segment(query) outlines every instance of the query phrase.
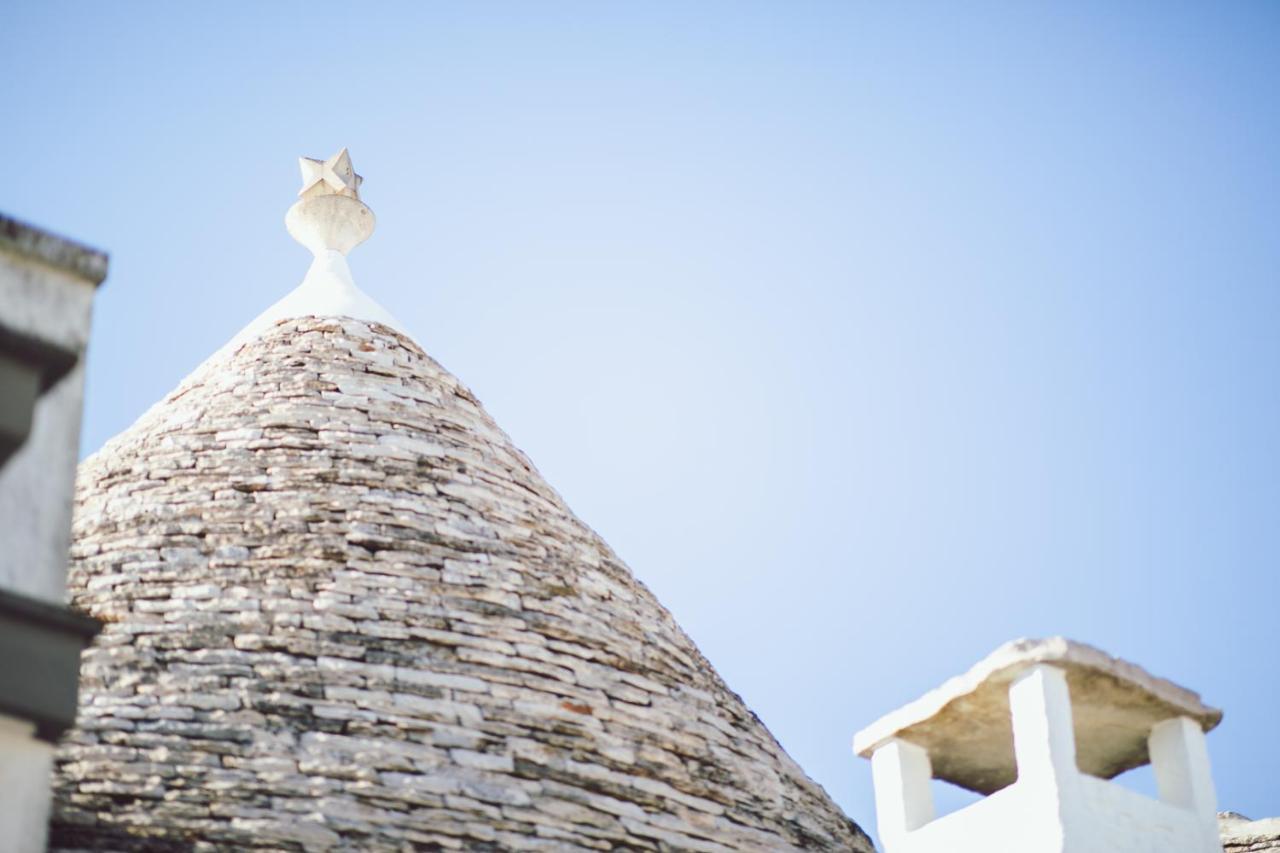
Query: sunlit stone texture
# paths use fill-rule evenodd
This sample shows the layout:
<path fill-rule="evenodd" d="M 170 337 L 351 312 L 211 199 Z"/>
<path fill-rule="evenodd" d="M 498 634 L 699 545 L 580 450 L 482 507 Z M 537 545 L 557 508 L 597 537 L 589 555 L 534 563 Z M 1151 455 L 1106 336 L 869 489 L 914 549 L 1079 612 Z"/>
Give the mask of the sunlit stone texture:
<path fill-rule="evenodd" d="M 385 326 L 352 319 L 300 318 L 283 322 L 202 369 L 80 468 L 71 586 L 74 603 L 108 623 L 84 662 L 80 722 L 58 753 L 53 849 L 413 849 L 871 849 L 864 835 L 798 767 L 716 673 L 670 616 L 597 535 L 578 520 L 463 386 L 404 336 Z"/>

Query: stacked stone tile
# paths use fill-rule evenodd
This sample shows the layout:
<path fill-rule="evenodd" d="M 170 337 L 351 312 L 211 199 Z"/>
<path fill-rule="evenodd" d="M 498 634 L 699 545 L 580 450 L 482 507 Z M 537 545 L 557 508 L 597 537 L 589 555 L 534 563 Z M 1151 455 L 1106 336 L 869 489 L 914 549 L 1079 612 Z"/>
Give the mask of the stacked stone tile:
<path fill-rule="evenodd" d="M 1233 812 L 1219 814 L 1219 823 L 1224 853 L 1280 853 L 1280 818 L 1272 818 L 1252 821 L 1245 817 Z"/>
<path fill-rule="evenodd" d="M 716 673 L 670 616 L 597 535 L 579 521 L 465 389 L 407 338 L 389 327 L 346 318 L 289 319 L 200 370 L 81 468 L 71 578 L 74 603 L 107 624 L 83 663 L 80 721 L 59 751 L 52 850 L 304 850 L 559 849 L 695 850 L 873 849 L 864 834 L 806 776 Z"/>

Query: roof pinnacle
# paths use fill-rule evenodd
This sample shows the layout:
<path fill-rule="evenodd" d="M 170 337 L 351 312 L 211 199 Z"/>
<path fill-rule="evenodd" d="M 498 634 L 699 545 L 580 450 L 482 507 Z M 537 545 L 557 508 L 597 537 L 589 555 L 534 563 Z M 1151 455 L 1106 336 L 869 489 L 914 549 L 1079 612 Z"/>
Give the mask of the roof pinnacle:
<path fill-rule="evenodd" d="M 344 148 L 326 161 L 303 157 L 299 160 L 304 184 L 299 199 L 286 212 L 285 223 L 290 235 L 313 253 L 314 258 L 301 284 L 262 313 L 238 333 L 214 358 L 223 352 L 233 352 L 242 344 L 284 319 L 304 316 L 347 317 L 380 323 L 407 335 L 403 325 L 355 284 L 345 255 L 373 233 L 375 221 L 373 213 L 359 198 L 358 189 L 363 179 L 353 171 L 348 150 Z"/>
<path fill-rule="evenodd" d="M 298 158 L 303 180 L 303 186 L 298 195 L 305 198 L 328 194 L 338 194 L 359 200 L 358 190 L 363 178 L 354 172 L 348 148 L 344 147 L 337 154 L 324 161 L 306 157 Z"/>
<path fill-rule="evenodd" d="M 344 148 L 325 161 L 304 157 L 299 160 L 304 185 L 299 194 L 300 198 L 288 211 L 285 218 L 286 227 L 293 238 L 312 251 L 319 258 L 325 251 L 335 251 L 343 255 L 367 239 L 374 231 L 375 219 L 372 212 L 359 198 L 358 191 L 363 179 L 354 172 L 348 150 Z"/>

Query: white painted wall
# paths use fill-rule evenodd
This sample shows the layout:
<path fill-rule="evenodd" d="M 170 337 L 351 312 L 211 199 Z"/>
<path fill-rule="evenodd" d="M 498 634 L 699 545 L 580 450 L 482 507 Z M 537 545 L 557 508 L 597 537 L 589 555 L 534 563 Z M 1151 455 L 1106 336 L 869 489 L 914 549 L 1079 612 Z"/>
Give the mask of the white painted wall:
<path fill-rule="evenodd" d="M 79 446 L 84 382 L 83 359 L 37 400 L 28 440 L 0 467 L 0 588 L 55 605 L 66 604 L 65 576 L 69 559 L 74 481 Z M 0 315 L 8 327 L 45 343 L 82 355 L 88 340 L 96 283 L 19 252 L 0 251 Z M 33 722 L 0 715 L 0 853 L 40 853 L 45 847 L 51 796 L 52 745 L 36 738 Z"/>
<path fill-rule="evenodd" d="M 60 605 L 64 603 L 74 477 L 79 448 L 84 373 L 80 362 L 37 402 L 29 438 L 0 469 L 0 587 Z M 69 273 L 21 255 L 0 251 L 0 313 L 7 325 L 35 338 L 82 353 L 89 336 L 94 285 Z"/>
<path fill-rule="evenodd" d="M 0 587 L 56 605 L 66 604 L 65 576 L 69 559 L 74 480 L 79 447 L 83 393 L 83 362 L 79 363 L 36 403 L 30 434 L 25 443 L 0 467 Z"/>
<path fill-rule="evenodd" d="M 33 723 L 0 715 L 0 849 L 8 853 L 42 853 L 45 847 L 50 805 L 50 793 L 53 746 L 35 738 Z"/>

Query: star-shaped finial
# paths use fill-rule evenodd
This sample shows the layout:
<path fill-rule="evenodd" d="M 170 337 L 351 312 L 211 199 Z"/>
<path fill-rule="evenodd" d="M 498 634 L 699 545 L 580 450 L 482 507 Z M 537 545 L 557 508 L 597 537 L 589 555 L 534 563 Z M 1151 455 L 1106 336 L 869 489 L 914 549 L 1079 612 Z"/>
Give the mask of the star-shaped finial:
<path fill-rule="evenodd" d="M 354 172 L 348 150 L 345 147 L 326 161 L 303 157 L 299 161 L 304 185 L 298 195 L 303 198 L 309 198 L 321 195 L 340 195 L 359 200 L 358 191 L 363 179 Z"/>

